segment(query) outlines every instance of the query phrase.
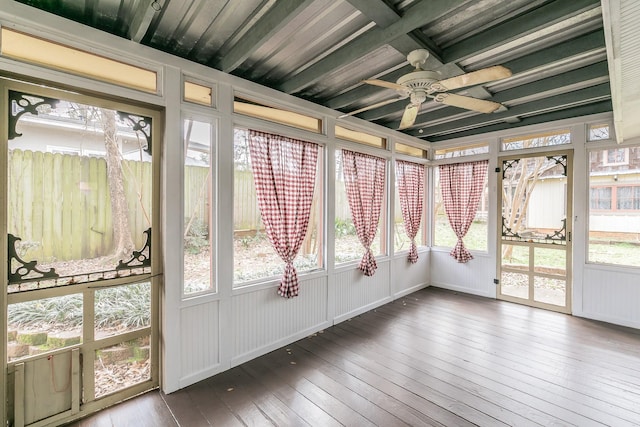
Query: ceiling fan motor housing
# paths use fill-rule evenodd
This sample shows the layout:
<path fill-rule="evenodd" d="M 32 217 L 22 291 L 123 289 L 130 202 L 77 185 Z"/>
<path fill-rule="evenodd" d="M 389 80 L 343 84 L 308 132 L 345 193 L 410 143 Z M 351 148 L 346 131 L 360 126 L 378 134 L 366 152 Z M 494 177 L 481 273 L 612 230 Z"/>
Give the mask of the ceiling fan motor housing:
<path fill-rule="evenodd" d="M 422 70 L 414 71 L 401 77 L 397 80 L 397 84 L 404 86 L 409 90 L 412 98 L 413 103 L 414 94 L 419 97 L 424 96 L 425 100 L 427 94 L 433 92 L 431 85 L 436 82 L 438 82 L 440 77 L 438 73 L 434 71 Z M 424 102 L 423 98 L 420 102 Z"/>

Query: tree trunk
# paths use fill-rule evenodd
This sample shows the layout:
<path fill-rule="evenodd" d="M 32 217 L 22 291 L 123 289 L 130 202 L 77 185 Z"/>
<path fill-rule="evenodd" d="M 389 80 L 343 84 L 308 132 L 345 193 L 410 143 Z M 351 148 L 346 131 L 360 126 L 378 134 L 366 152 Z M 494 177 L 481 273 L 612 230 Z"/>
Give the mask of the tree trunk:
<path fill-rule="evenodd" d="M 122 167 L 120 152 L 118 147 L 116 131 L 116 123 L 115 110 L 100 109 L 103 123 L 104 137 L 106 152 L 107 176 L 111 201 L 111 210 L 112 216 L 114 249 L 112 255 L 115 260 L 128 260 L 132 255 L 134 249 L 134 245 L 128 219 L 129 210 L 125 195 L 124 184 L 124 177 Z"/>

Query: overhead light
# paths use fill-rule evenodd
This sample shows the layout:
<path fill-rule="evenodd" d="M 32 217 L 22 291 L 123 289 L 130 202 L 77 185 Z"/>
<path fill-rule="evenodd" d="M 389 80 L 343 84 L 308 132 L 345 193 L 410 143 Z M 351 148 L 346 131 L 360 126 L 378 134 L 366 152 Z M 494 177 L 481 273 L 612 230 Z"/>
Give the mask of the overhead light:
<path fill-rule="evenodd" d="M 157 1 L 159 0 L 154 0 L 151 4 L 151 8 L 155 11 L 157 12 L 161 10 L 162 9 L 162 5 Z"/>

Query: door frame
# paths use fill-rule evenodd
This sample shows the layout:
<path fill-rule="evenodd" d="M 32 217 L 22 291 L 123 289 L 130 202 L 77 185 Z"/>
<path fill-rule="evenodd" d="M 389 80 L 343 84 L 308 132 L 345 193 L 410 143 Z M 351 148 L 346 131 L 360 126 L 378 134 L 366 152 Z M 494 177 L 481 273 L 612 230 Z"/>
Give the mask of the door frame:
<path fill-rule="evenodd" d="M 162 284 L 162 259 L 160 210 L 161 158 L 163 135 L 163 113 L 157 106 L 143 104 L 139 102 L 96 94 L 72 92 L 45 82 L 40 83 L 27 78 L 8 79 L 0 74 L 0 118 L 3 130 L 0 138 L 0 197 L 0 277 L 7 278 L 9 273 L 7 263 L 8 255 L 8 219 L 6 206 L 8 199 L 8 144 L 9 112 L 8 95 L 9 90 L 40 96 L 77 102 L 129 113 L 138 116 L 152 118 L 150 142 L 153 146 L 151 186 L 151 195 L 150 272 L 126 277 L 107 279 L 97 282 L 80 283 L 38 290 L 38 298 L 33 298 L 33 292 L 8 294 L 6 285 L 0 295 L 0 305 L 5 312 L 10 303 L 78 293 L 83 294 L 83 341 L 79 344 L 48 352 L 43 355 L 54 355 L 69 351 L 81 352 L 83 360 L 82 378 L 93 372 L 95 349 L 108 347 L 114 343 L 126 341 L 139 335 L 135 331 L 108 337 L 99 341 L 93 340 L 93 320 L 86 315 L 95 313 L 93 308 L 88 309 L 89 304 L 93 305 L 95 292 L 101 289 L 120 286 L 130 283 L 150 283 L 151 301 L 150 325 L 148 329 L 150 338 L 150 379 L 95 399 L 93 385 L 93 377 L 81 380 L 81 387 L 87 380 L 92 400 L 81 403 L 79 412 L 51 417 L 36 423 L 59 422 L 68 422 L 105 408 L 125 399 L 158 387 L 160 383 L 161 348 L 159 344 L 160 330 L 160 297 Z M 8 331 L 8 319 L 5 314 L 0 322 L 2 344 L 0 354 L 3 359 L 3 367 L 1 375 L 3 396 L 9 396 L 8 375 L 15 371 L 16 364 L 36 360 L 40 355 L 27 357 L 14 362 L 9 362 L 7 353 Z M 9 408 L 4 398 L 1 406 L 3 420 L 7 420 Z"/>
<path fill-rule="evenodd" d="M 573 264 L 572 260 L 573 202 L 573 148 L 550 150 L 545 146 L 543 150 L 532 150 L 511 154 L 498 155 L 498 166 L 496 170 L 499 174 L 496 185 L 497 192 L 496 203 L 497 222 L 496 233 L 496 298 L 498 299 L 550 310 L 568 314 L 572 313 Z M 503 240 L 502 208 L 503 198 L 502 194 L 503 176 L 504 172 L 503 167 L 505 161 L 537 157 L 554 156 L 563 155 L 567 158 L 566 173 L 566 195 L 565 206 L 566 210 L 565 241 L 564 247 L 566 255 L 565 294 L 565 307 L 537 301 L 532 297 L 534 290 L 532 280 L 535 276 L 534 267 L 535 258 L 531 254 L 532 248 L 538 247 L 543 248 L 552 246 L 551 244 L 522 241 Z M 502 248 L 504 244 L 529 247 L 530 251 L 528 269 L 526 273 L 529 279 L 529 294 L 527 299 L 520 298 L 502 293 Z M 557 248 L 561 245 L 555 244 L 553 248 Z"/>

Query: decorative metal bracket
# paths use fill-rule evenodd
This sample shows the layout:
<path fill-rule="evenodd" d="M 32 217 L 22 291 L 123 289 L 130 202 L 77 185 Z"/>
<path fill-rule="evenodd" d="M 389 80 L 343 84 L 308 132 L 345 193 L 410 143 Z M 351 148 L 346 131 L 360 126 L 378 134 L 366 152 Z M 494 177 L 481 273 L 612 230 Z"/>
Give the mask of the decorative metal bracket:
<path fill-rule="evenodd" d="M 132 129 L 137 132 L 141 132 L 144 136 L 146 140 L 147 144 L 144 149 L 150 156 L 152 153 L 152 119 L 148 117 L 138 116 L 123 112 L 118 111 L 117 113 L 120 118 L 127 121 L 132 125 Z"/>
<path fill-rule="evenodd" d="M 8 139 L 10 140 L 23 135 L 15 130 L 18 121 L 23 114 L 28 113 L 35 115 L 39 115 L 37 108 L 43 105 L 48 105 L 52 108 L 55 108 L 59 100 L 52 98 L 30 95 L 10 90 L 8 98 L 9 104 L 9 109 L 10 113 L 9 118 Z M 12 107 L 13 102 L 23 110 L 20 111 L 15 111 Z"/>
<path fill-rule="evenodd" d="M 555 164 L 560 165 L 563 167 L 563 176 L 567 176 L 567 156 L 565 155 L 559 155 L 557 156 L 546 156 L 547 159 L 555 162 Z"/>
<path fill-rule="evenodd" d="M 502 173 L 502 178 L 504 179 L 508 170 L 516 165 L 520 162 L 520 159 L 515 159 L 511 160 L 504 160 L 503 162 Z"/>
<path fill-rule="evenodd" d="M 140 251 L 133 251 L 132 258 L 125 262 L 126 261 L 121 260 L 115 270 L 119 270 L 143 267 L 151 267 L 151 228 L 149 228 L 143 232 L 146 234 L 146 241 L 143 247 Z"/>
<path fill-rule="evenodd" d="M 16 243 L 22 239 L 20 238 L 8 233 L 8 280 L 9 284 L 19 283 L 33 281 L 39 281 L 45 279 L 56 279 L 60 277 L 55 271 L 55 269 L 51 268 L 47 271 L 43 271 L 37 268 L 38 260 L 28 261 L 24 261 L 17 255 Z M 13 261 L 15 260 L 19 265 L 14 271 L 12 271 Z M 38 276 L 32 276 L 34 272 Z M 26 276 L 32 275 L 30 278 Z"/>
<path fill-rule="evenodd" d="M 566 239 L 566 218 L 562 219 L 562 228 L 556 231 L 551 234 L 547 234 L 544 239 L 546 240 L 559 241 L 565 241 Z"/>
<path fill-rule="evenodd" d="M 515 232 L 510 228 L 506 225 L 506 217 L 505 219 L 503 215 L 502 220 L 502 236 L 507 238 L 518 239 L 522 239 L 522 236 Z"/>

